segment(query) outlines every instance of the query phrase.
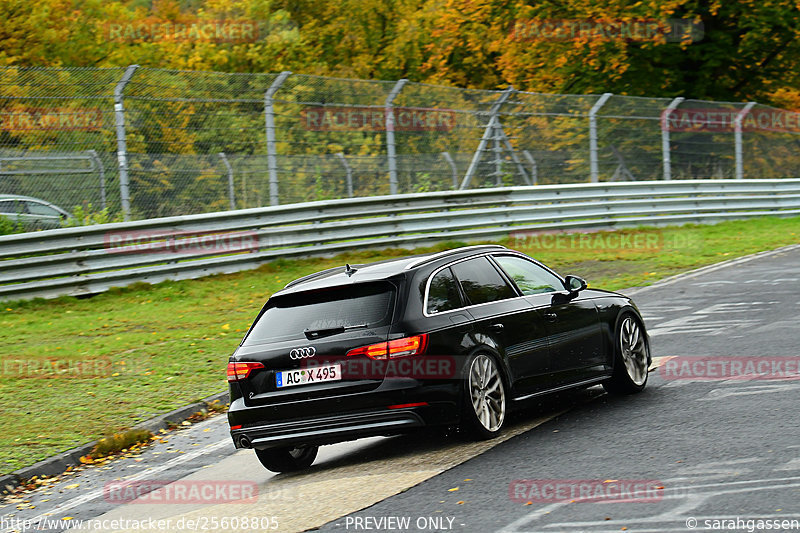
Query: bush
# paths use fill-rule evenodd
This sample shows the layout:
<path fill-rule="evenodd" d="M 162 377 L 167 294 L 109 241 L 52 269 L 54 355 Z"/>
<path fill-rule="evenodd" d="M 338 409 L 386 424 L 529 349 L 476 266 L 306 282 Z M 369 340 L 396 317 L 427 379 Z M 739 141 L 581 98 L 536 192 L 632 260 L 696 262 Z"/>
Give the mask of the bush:
<path fill-rule="evenodd" d="M 73 210 L 73 216 L 63 224 L 67 227 L 83 226 L 119 222 L 124 220 L 122 212 L 112 216 L 107 207 L 99 211 L 93 211 L 93 207 L 91 203 L 86 206 L 76 206 Z"/>
<path fill-rule="evenodd" d="M 24 232 L 24 228 L 21 222 L 12 220 L 5 217 L 0 216 L 0 235 L 6 235 L 20 233 Z"/>

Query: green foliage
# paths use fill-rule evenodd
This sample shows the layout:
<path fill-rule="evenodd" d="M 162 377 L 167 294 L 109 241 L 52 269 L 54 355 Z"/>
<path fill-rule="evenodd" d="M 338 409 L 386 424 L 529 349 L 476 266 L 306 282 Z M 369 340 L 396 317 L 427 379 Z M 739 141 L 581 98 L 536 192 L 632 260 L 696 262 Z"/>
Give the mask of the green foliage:
<path fill-rule="evenodd" d="M 6 235 L 25 232 L 22 223 L 18 221 L 14 221 L 6 217 L 0 216 L 0 235 Z"/>
<path fill-rule="evenodd" d="M 73 217 L 67 220 L 64 224 L 67 227 L 83 226 L 119 222 L 123 222 L 123 214 L 119 213 L 112 215 L 107 208 L 97 211 L 93 210 L 93 205 L 90 203 L 85 206 L 76 206 L 73 210 Z"/>

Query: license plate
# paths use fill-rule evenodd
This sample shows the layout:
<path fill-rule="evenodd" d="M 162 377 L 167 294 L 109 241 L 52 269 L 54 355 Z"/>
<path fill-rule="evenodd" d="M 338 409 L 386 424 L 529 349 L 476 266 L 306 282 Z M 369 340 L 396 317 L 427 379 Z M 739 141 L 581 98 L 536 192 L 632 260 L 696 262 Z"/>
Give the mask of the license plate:
<path fill-rule="evenodd" d="M 341 380 L 341 364 L 326 365 L 305 369 L 278 371 L 276 374 L 276 384 L 277 388 L 283 388 L 300 385 L 336 381 Z"/>

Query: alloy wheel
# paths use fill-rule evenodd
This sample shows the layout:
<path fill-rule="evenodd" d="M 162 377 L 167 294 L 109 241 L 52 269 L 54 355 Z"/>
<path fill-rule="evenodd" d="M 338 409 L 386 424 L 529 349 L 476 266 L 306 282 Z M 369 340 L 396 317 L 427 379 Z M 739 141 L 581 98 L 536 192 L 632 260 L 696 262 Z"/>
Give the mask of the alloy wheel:
<path fill-rule="evenodd" d="M 620 347 L 623 361 L 628 375 L 633 383 L 640 386 L 644 383 L 647 377 L 648 352 L 647 345 L 639 325 L 633 318 L 628 316 L 624 318 L 620 328 Z"/>
<path fill-rule="evenodd" d="M 502 426 L 505 416 L 506 406 L 503 382 L 496 365 L 493 359 L 487 355 L 481 354 L 473 359 L 469 373 L 469 390 L 472 407 L 479 422 L 487 431 L 495 432 Z"/>

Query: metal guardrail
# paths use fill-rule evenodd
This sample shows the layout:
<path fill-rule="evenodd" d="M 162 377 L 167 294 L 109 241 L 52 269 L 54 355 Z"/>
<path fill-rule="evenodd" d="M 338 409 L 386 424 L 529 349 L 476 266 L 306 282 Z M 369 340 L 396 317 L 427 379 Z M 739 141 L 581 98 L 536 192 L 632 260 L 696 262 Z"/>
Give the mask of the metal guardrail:
<path fill-rule="evenodd" d="M 600 227 L 697 223 L 770 215 L 787 216 L 800 214 L 800 179 L 772 180 L 699 180 L 580 184 L 482 189 L 345 199 L 52 230 L 0 237 L 0 300 L 92 294 L 137 282 L 155 283 L 251 269 L 278 257 L 325 255 L 366 247 L 415 246 L 435 241 L 488 239 L 507 236 L 512 231 L 596 228 Z M 216 247 L 213 239 L 232 235 L 253 245 L 242 248 Z M 210 246 L 181 246 L 196 237 L 209 237 Z"/>

